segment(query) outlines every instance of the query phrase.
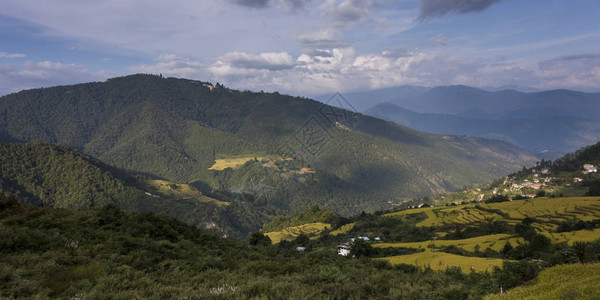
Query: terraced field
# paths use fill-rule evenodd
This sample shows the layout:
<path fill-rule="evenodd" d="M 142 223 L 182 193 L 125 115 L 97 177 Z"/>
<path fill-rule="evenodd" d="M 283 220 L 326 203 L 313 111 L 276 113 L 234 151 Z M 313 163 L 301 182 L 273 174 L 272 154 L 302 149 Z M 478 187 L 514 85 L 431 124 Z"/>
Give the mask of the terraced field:
<path fill-rule="evenodd" d="M 330 226 L 332 225 L 324 223 L 319 222 L 315 223 L 310 223 L 297 226 L 291 227 L 286 228 L 280 231 L 264 233 L 269 237 L 273 243 L 278 243 L 282 240 L 292 240 L 298 236 L 303 233 L 307 235 L 316 235 L 325 230 L 332 227 Z"/>
<path fill-rule="evenodd" d="M 567 242 L 572 245 L 574 243 L 580 241 L 584 242 L 593 241 L 600 238 L 600 229 L 596 229 L 592 230 L 583 230 L 568 232 L 559 233 L 553 232 L 543 232 L 543 234 L 547 236 L 557 243 L 563 242 Z"/>
<path fill-rule="evenodd" d="M 344 225 L 330 232 L 330 235 L 335 235 L 344 234 L 351 230 L 355 225 L 357 223 L 350 223 L 345 225 Z"/>
<path fill-rule="evenodd" d="M 533 226 L 556 243 L 567 242 L 571 244 L 577 241 L 592 241 L 600 238 L 600 229 L 590 230 L 584 230 L 561 233 L 556 232 L 559 223 L 574 218 L 588 221 L 600 218 L 600 197 L 570 197 L 566 198 L 539 198 L 487 204 L 471 204 L 455 206 L 413 209 L 387 214 L 388 217 L 402 216 L 423 213 L 428 217 L 416 225 L 423 227 L 437 227 L 436 234 L 440 237 L 454 230 L 451 225 L 455 224 L 472 225 L 480 225 L 493 220 L 501 220 L 513 225 L 521 222 L 524 218 L 529 217 L 535 219 Z M 463 271 L 473 270 L 475 271 L 490 270 L 496 265 L 501 266 L 501 260 L 492 260 L 481 258 L 474 258 L 440 252 L 435 252 L 435 248 L 453 245 L 469 252 L 474 252 L 477 245 L 482 252 L 489 248 L 495 251 L 500 251 L 508 241 L 514 246 L 524 243 L 524 239 L 515 235 L 503 234 L 496 234 L 460 240 L 432 240 L 423 242 L 407 243 L 386 243 L 374 244 L 373 247 L 400 247 L 426 250 L 425 252 L 384 258 L 393 263 L 402 263 L 415 264 L 421 266 L 429 266 L 433 269 L 439 269 L 447 266 L 460 266 Z"/>
<path fill-rule="evenodd" d="M 398 247 L 418 249 L 425 249 L 429 247 L 441 247 L 454 245 L 468 252 L 475 252 L 476 245 L 479 245 L 480 252 L 486 250 L 484 249 L 490 248 L 495 251 L 499 251 L 509 242 L 514 246 L 524 243 L 524 239 L 522 238 L 507 234 L 497 234 L 493 235 L 489 235 L 459 240 L 434 240 L 422 242 L 400 243 L 387 243 L 373 244 L 373 247 L 379 248 Z"/>
<path fill-rule="evenodd" d="M 512 224 L 520 223 L 524 217 L 530 217 L 538 220 L 533 226 L 543 231 L 552 231 L 557 228 L 557 224 L 568 219 L 576 217 L 582 220 L 587 221 L 600 218 L 600 197 L 571 197 L 567 198 L 538 198 L 498 203 L 484 204 L 470 204 L 455 206 L 413 209 L 392 213 L 385 215 L 392 217 L 420 213 L 426 213 L 427 218 L 416 226 L 429 227 L 439 227 L 452 224 L 476 224 L 493 220 L 502 220 Z"/>
<path fill-rule="evenodd" d="M 264 159 L 264 157 L 254 156 L 243 156 L 241 157 L 230 157 L 226 158 L 216 159 L 214 164 L 208 169 L 210 170 L 214 170 L 221 171 L 227 169 L 225 168 L 230 168 L 234 169 L 243 165 L 247 162 L 251 160 L 254 160 L 255 158 L 260 161 L 260 160 Z"/>
<path fill-rule="evenodd" d="M 161 180 L 147 180 L 142 183 L 145 189 L 149 191 L 150 195 L 157 197 L 166 197 L 176 199 L 193 199 L 200 202 L 210 202 L 216 204 L 220 206 L 226 206 L 230 203 L 217 200 L 210 197 L 206 196 L 199 191 L 195 189 L 187 184 L 174 183 L 169 181 Z"/>
<path fill-rule="evenodd" d="M 429 267 L 434 270 L 443 270 L 449 267 L 460 267 L 463 273 L 478 272 L 492 271 L 495 266 L 501 267 L 504 260 L 492 258 L 470 257 L 440 252 L 434 252 L 430 250 L 425 250 L 427 251 L 412 254 L 380 258 L 388 261 L 392 264 L 410 264 L 425 268 Z"/>

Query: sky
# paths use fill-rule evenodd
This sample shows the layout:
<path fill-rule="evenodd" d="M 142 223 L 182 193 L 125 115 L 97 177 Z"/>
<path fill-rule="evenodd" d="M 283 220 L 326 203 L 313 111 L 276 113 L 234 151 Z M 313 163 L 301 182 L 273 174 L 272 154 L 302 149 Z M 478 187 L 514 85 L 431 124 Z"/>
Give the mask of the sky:
<path fill-rule="evenodd" d="M 79 0 L 0 0 L 0 96 L 24 89 L 96 81 L 136 73 L 148 73 L 220 83 L 238 89 L 273 91 L 306 96 L 366 90 L 406 85 L 433 86 L 458 84 L 484 88 L 512 86 L 552 89 L 562 88 L 600 92 L 600 0 L 212 0 L 174 0 L 170 1 L 128 0 L 83 1 Z"/>

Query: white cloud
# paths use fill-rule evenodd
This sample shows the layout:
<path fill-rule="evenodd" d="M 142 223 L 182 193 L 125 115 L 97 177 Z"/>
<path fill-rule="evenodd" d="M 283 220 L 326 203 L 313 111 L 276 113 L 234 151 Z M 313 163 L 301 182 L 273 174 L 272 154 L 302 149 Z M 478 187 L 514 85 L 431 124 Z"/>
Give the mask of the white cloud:
<path fill-rule="evenodd" d="M 543 61 L 539 63 L 539 73 L 535 74 L 541 79 L 541 83 L 536 87 L 543 88 L 572 88 L 597 90 L 600 82 L 600 53 L 590 53 L 586 54 L 569 55 Z"/>
<path fill-rule="evenodd" d="M 207 74 L 205 65 L 200 62 L 177 56 L 173 54 L 162 54 L 156 59 L 157 63 L 152 65 L 146 64 L 137 65 L 130 68 L 130 71 L 134 73 L 162 74 L 166 76 L 179 77 L 202 80 L 207 78 Z"/>
<path fill-rule="evenodd" d="M 117 74 L 103 71 L 95 72 L 90 72 L 85 66 L 74 64 L 64 64 L 50 61 L 34 62 L 28 61 L 20 65 L 6 64 L 0 66 L 0 95 L 16 92 L 25 89 L 80 83 L 82 82 L 103 80 L 109 77 L 117 76 Z"/>
<path fill-rule="evenodd" d="M 0 52 L 0 58 L 25 58 L 26 56 L 25 54 L 17 53 L 12 53 Z"/>

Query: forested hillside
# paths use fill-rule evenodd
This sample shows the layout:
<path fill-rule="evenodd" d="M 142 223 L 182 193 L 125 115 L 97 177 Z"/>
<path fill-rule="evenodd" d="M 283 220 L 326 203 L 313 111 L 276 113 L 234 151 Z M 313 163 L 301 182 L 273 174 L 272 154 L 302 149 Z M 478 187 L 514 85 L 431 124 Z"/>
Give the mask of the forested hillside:
<path fill-rule="evenodd" d="M 0 194 L 8 193 L 16 195 L 21 201 L 47 207 L 68 208 L 81 210 L 113 204 L 130 211 L 149 211 L 169 215 L 200 227 L 212 230 L 220 235 L 228 235 L 240 238 L 245 237 L 248 232 L 258 229 L 268 217 L 265 212 L 225 194 L 214 193 L 209 196 L 182 185 L 158 181 L 140 175 L 132 176 L 105 164 L 89 156 L 62 146 L 36 143 L 18 144 L 0 144 Z"/>
<path fill-rule="evenodd" d="M 179 183 L 188 183 L 207 193 L 215 191 L 226 192 L 247 203 L 270 210 L 299 211 L 316 204 L 343 214 L 387 208 L 404 200 L 452 190 L 468 184 L 481 184 L 533 162 L 535 158 L 523 150 L 500 142 L 483 139 L 425 134 L 392 123 L 331 107 L 309 99 L 285 96 L 275 93 L 258 93 L 238 91 L 202 82 L 149 75 L 133 75 L 100 82 L 23 91 L 0 98 L 0 140 L 7 142 L 35 141 L 65 145 L 79 150 L 115 167 Z M 215 162 L 243 161 L 228 168 L 214 168 Z"/>

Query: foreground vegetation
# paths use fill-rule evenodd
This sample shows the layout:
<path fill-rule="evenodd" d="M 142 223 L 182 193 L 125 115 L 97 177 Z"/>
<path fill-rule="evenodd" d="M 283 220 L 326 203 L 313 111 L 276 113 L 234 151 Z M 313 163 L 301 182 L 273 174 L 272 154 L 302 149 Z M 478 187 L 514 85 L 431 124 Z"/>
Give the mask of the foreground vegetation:
<path fill-rule="evenodd" d="M 126 213 L 112 205 L 85 211 L 43 208 L 20 204 L 14 199 L 1 196 L 0 204 L 0 297 L 23 299 L 68 298 L 94 299 L 171 298 L 200 299 L 210 298 L 227 299 L 253 298 L 356 299 L 362 298 L 443 299 L 481 299 L 484 295 L 496 292 L 504 272 L 497 270 L 490 274 L 473 273 L 468 275 L 451 268 L 444 271 L 421 270 L 409 265 L 393 266 L 387 262 L 362 258 L 354 259 L 338 256 L 332 247 L 315 247 L 312 251 L 298 252 L 288 244 L 270 245 L 259 233 L 244 242 L 220 238 L 168 217 L 158 216 L 151 213 Z"/>

